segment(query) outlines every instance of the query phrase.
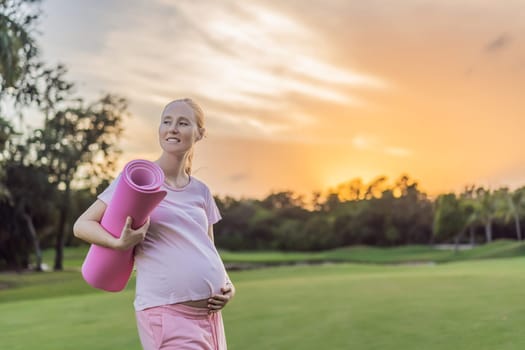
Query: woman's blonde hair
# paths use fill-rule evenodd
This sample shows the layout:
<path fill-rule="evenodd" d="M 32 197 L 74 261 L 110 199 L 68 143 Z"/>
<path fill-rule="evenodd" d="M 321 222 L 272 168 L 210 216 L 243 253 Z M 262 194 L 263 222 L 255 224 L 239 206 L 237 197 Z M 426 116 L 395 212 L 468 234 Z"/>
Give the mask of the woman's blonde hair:
<path fill-rule="evenodd" d="M 198 131 L 201 137 L 204 137 L 204 132 L 201 132 L 201 130 L 204 130 L 204 113 L 200 106 L 193 100 L 189 98 L 183 98 L 181 99 L 174 100 L 167 104 L 162 113 L 162 115 L 168 106 L 174 103 L 178 103 L 183 102 L 192 108 L 195 118 L 197 123 Z M 193 147 L 190 151 L 186 160 L 185 168 L 185 172 L 189 175 L 191 175 L 192 162 L 193 158 Z"/>

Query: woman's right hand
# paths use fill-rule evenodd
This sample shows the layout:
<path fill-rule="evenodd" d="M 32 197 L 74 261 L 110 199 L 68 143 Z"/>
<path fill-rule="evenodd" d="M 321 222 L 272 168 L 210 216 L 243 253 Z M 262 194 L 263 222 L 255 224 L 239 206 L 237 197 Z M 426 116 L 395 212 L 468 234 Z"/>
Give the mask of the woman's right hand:
<path fill-rule="evenodd" d="M 118 238 L 115 249 L 120 250 L 127 250 L 132 248 L 139 243 L 143 241 L 145 237 L 150 224 L 150 219 L 149 217 L 144 225 L 140 227 L 135 230 L 131 228 L 132 222 L 132 218 L 128 216 L 126 220 L 125 224 L 121 232 L 120 238 Z"/>

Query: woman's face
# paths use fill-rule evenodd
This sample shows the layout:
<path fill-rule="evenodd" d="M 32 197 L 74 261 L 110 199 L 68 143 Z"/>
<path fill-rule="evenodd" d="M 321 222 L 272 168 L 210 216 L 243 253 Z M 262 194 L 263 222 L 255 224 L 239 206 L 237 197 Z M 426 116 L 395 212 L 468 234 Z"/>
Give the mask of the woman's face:
<path fill-rule="evenodd" d="M 159 129 L 159 141 L 162 149 L 169 153 L 184 153 L 190 150 L 194 143 L 201 139 L 201 133 L 197 124 L 197 121 L 192 108 L 187 104 L 183 102 L 173 102 L 166 107 L 161 117 L 161 121 Z"/>

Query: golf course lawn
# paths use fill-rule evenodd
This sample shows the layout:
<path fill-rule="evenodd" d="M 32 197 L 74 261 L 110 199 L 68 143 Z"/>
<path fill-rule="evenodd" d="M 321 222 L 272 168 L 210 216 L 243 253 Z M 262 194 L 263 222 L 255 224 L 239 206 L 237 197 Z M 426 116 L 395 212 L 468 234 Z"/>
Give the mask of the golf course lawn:
<path fill-rule="evenodd" d="M 230 350 L 243 349 L 415 349 L 420 350 L 449 349 L 525 349 L 525 338 L 523 328 L 525 324 L 525 257 L 450 263 L 439 265 L 395 265 L 335 264 L 279 267 L 230 273 L 237 288 L 237 296 L 223 312 Z M 93 290 L 84 284 L 78 272 L 48 273 L 59 277 L 45 284 L 26 284 L 22 287 L 0 290 L 0 349 L 19 349 L 140 349 L 132 308 L 133 286 L 129 285 L 124 292 L 112 294 Z M 57 285 L 67 289 L 64 293 Z"/>

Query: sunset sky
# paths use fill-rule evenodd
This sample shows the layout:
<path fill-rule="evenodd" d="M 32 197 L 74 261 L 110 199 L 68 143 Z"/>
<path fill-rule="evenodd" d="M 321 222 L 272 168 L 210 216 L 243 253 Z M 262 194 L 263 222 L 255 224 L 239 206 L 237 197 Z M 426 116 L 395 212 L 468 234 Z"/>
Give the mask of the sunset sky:
<path fill-rule="evenodd" d="M 159 154 L 156 130 L 163 105 L 175 98 L 192 97 L 201 105 L 207 116 L 207 138 L 197 145 L 193 174 L 207 183 L 215 194 L 239 197 L 262 197 L 273 191 L 289 189 L 305 195 L 359 177 L 366 182 L 381 174 L 392 180 L 405 173 L 418 180 L 422 189 L 431 194 L 460 190 L 471 183 L 495 187 L 506 185 L 514 188 L 525 184 L 525 1 L 459 0 L 352 1 L 344 0 L 288 1 L 110 0 L 84 1 L 44 0 L 39 40 L 45 59 L 50 63 L 65 62 L 81 96 L 94 99 L 104 92 L 116 93 L 129 99 L 132 116 L 127 122 L 122 145 L 124 162 L 134 158 L 156 159 Z"/>

